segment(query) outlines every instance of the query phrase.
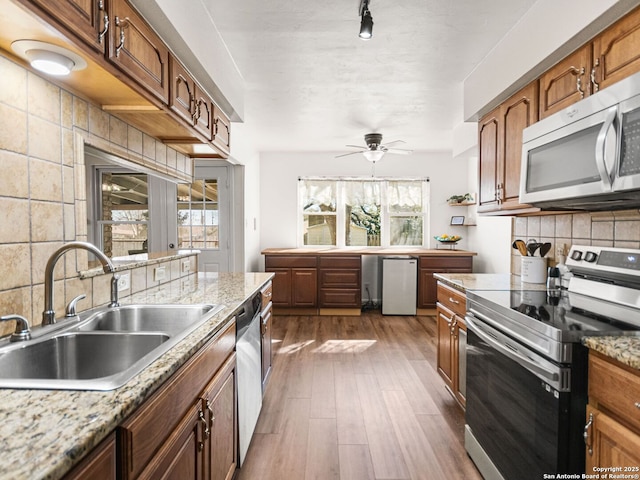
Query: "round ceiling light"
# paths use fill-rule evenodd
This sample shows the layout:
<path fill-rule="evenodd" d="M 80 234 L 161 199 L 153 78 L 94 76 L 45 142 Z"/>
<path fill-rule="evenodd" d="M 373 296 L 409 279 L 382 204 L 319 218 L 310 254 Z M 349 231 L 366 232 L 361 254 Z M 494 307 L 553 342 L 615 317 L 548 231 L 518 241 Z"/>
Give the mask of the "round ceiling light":
<path fill-rule="evenodd" d="M 22 58 L 28 61 L 32 67 L 44 73 L 57 76 L 63 76 L 67 75 L 74 70 L 80 70 L 86 68 L 87 64 L 85 60 L 74 52 L 62 47 L 44 42 L 33 40 L 18 40 L 11 44 L 12 49 Z"/>

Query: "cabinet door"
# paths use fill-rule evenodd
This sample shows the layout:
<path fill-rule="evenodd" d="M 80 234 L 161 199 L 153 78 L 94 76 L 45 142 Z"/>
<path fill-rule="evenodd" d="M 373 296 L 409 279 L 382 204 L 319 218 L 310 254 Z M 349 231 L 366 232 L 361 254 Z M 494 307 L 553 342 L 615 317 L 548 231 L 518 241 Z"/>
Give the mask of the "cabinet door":
<path fill-rule="evenodd" d="M 609 467 L 630 468 L 628 474 L 636 475 L 640 473 L 637 469 L 640 465 L 640 436 L 590 405 L 587 405 L 587 424 L 585 428 L 586 456 L 586 474 L 594 474 L 594 467 Z"/>
<path fill-rule="evenodd" d="M 292 307 L 317 307 L 317 269 L 313 268 L 293 268 L 291 272 L 292 298 Z"/>
<path fill-rule="evenodd" d="M 113 25 L 110 29 L 109 60 L 116 65 L 138 83 L 165 103 L 168 103 L 168 70 L 169 52 L 167 47 L 141 16 L 132 8 L 126 0 L 114 0 L 112 8 Z"/>
<path fill-rule="evenodd" d="M 290 268 L 272 267 L 268 267 L 264 270 L 268 272 L 274 273 L 273 281 L 273 289 L 272 302 L 274 307 L 292 307 L 292 273 Z"/>
<path fill-rule="evenodd" d="M 498 190 L 500 181 L 498 175 L 500 163 L 501 165 L 500 152 L 499 121 L 500 109 L 496 109 L 484 117 L 479 123 L 479 138 L 478 136 L 480 158 L 479 167 L 479 183 L 478 206 L 478 212 L 498 210 L 499 206 Z"/>
<path fill-rule="evenodd" d="M 169 100 L 169 108 L 190 124 L 194 122 L 195 98 L 195 82 L 187 71 L 178 60 L 170 55 L 170 72 L 171 84 Z"/>
<path fill-rule="evenodd" d="M 438 340 L 437 355 L 437 368 L 439 373 L 449 388 L 453 391 L 454 378 L 452 330 L 454 327 L 454 313 L 438 304 L 437 313 L 437 336 Z"/>
<path fill-rule="evenodd" d="M 435 308 L 437 299 L 437 281 L 433 275 L 435 273 L 441 273 L 445 270 L 441 268 L 419 268 L 418 289 L 418 308 Z"/>
<path fill-rule="evenodd" d="M 637 9 L 617 22 L 595 38 L 593 42 L 593 59 L 592 76 L 594 93 L 600 89 L 605 88 L 618 81 L 640 71 L 640 9 Z"/>
<path fill-rule="evenodd" d="M 215 104 L 213 107 L 213 129 L 212 142 L 223 154 L 228 155 L 230 152 L 230 120 Z"/>
<path fill-rule="evenodd" d="M 86 479 L 97 480 L 116 480 L 116 457 L 115 434 L 112 433 L 84 459 L 65 476 L 63 480 L 82 480 Z"/>
<path fill-rule="evenodd" d="M 454 340 L 455 344 L 455 359 L 454 366 L 456 374 L 456 379 L 454 387 L 454 393 L 456 398 L 462 407 L 466 408 L 466 359 L 467 329 L 463 317 L 456 316 L 456 320 Z"/>
<path fill-rule="evenodd" d="M 500 147 L 502 151 L 499 157 L 501 164 L 499 179 L 500 188 L 499 193 L 500 209 L 511 209 L 529 207 L 519 203 L 520 178 L 522 153 L 522 135 L 524 128 L 536 122 L 538 118 L 537 87 L 537 81 L 526 87 L 501 105 L 501 118 L 502 126 L 500 138 L 502 143 Z"/>
<path fill-rule="evenodd" d="M 105 37 L 109 24 L 107 6 L 107 0 L 30 0 L 42 8 L 50 15 L 56 19 L 64 26 L 82 40 L 89 46 L 101 53 L 104 53 L 106 41 Z"/>
<path fill-rule="evenodd" d="M 227 480 L 232 478 L 235 472 L 237 452 L 236 447 L 237 440 L 236 428 L 235 357 L 232 363 L 227 363 L 213 381 L 212 386 L 206 395 L 205 402 L 205 407 L 208 413 L 210 437 L 208 444 L 208 453 L 207 470 L 204 477 L 209 480 Z"/>
<path fill-rule="evenodd" d="M 591 86 L 589 78 L 591 66 L 591 45 L 589 44 L 570 55 L 551 68 L 540 77 L 539 94 L 539 113 L 540 119 L 545 118 L 554 113 L 559 111 L 591 94 Z"/>
<path fill-rule="evenodd" d="M 212 140 L 213 122 L 213 105 L 211 100 L 207 94 L 197 85 L 195 87 L 195 97 L 193 125 L 196 130 L 209 140 Z"/>
<path fill-rule="evenodd" d="M 184 419 L 167 440 L 161 449 L 147 467 L 136 479 L 140 480 L 179 480 L 196 480 L 203 479 L 205 437 L 204 436 L 206 421 L 199 401 L 189 412 Z"/>

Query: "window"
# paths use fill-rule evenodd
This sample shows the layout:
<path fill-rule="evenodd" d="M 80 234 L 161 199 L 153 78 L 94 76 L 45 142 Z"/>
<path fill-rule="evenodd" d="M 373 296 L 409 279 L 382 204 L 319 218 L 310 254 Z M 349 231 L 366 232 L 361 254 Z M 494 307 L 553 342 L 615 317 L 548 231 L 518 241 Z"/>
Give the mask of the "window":
<path fill-rule="evenodd" d="M 216 178 L 211 180 L 197 180 L 191 185 L 179 185 L 177 194 L 178 204 L 178 248 L 198 248 L 215 249 L 219 248 L 219 221 L 218 198 L 218 186 Z"/>
<path fill-rule="evenodd" d="M 429 185 L 427 179 L 335 178 L 317 177 L 300 178 L 298 191 L 301 216 L 299 232 L 301 245 L 362 246 L 397 246 L 402 245 L 423 246 L 427 237 Z"/>

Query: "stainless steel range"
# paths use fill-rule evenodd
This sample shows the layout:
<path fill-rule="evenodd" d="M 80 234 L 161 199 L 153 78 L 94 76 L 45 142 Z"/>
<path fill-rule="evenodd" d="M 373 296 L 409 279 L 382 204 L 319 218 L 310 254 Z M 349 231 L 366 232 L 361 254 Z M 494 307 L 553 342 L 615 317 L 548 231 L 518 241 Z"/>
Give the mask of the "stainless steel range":
<path fill-rule="evenodd" d="M 583 473 L 585 460 L 582 438 L 587 400 L 587 349 L 579 342 L 586 335 L 618 335 L 637 334 L 640 329 L 640 250 L 583 246 L 572 246 L 567 263 L 572 275 L 568 290 L 467 291 L 467 322 L 468 333 L 467 358 L 467 383 L 465 447 L 485 479 L 543 479 L 545 474 Z"/>

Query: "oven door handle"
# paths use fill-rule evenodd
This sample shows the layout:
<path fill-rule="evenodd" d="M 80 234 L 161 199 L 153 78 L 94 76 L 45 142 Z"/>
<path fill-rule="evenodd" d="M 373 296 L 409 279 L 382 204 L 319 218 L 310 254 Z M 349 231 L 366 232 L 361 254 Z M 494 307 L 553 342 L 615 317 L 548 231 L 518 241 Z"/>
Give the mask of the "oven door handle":
<path fill-rule="evenodd" d="M 490 335 L 483 331 L 481 326 L 476 323 L 471 316 L 467 315 L 465 319 L 468 329 L 470 329 L 484 341 L 491 346 L 510 359 L 515 361 L 528 370 L 542 379 L 546 379 L 551 382 L 557 383 L 559 379 L 559 374 L 548 370 L 535 363 L 530 359 L 520 354 L 515 350 L 501 343 Z"/>

